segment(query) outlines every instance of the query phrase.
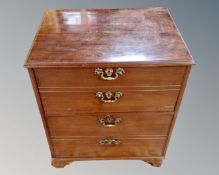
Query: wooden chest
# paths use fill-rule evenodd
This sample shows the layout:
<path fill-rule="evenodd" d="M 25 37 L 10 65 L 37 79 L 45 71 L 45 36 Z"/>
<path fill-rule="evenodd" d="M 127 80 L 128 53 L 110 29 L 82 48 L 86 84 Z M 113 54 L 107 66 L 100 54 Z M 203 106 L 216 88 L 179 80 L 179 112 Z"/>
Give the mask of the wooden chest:
<path fill-rule="evenodd" d="M 70 10 L 52 10 L 45 13 L 42 21 L 25 64 L 28 69 L 46 133 L 51 152 L 53 166 L 62 167 L 74 160 L 128 159 L 134 159 L 143 160 L 155 166 L 160 166 L 164 158 L 186 84 L 190 69 L 194 62 L 173 21 L 167 9 L 161 8 L 133 9 L 92 9 Z"/>

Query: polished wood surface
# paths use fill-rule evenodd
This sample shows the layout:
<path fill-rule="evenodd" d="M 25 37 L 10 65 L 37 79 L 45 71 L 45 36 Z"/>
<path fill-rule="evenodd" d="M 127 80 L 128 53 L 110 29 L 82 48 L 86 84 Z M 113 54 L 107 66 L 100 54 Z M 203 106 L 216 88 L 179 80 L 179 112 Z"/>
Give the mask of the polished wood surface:
<path fill-rule="evenodd" d="M 99 142 L 104 137 L 82 137 L 84 138 L 64 139 L 53 139 L 52 141 L 54 149 L 54 157 L 73 158 L 77 158 L 77 157 L 81 158 L 98 157 L 134 157 L 158 157 L 163 155 L 163 150 L 165 142 L 165 137 L 163 138 L 116 138 L 120 140 L 121 140 L 121 144 L 115 145 L 100 145 Z"/>
<path fill-rule="evenodd" d="M 105 87 L 126 86 L 180 86 L 182 82 L 186 67 L 180 66 L 182 67 L 178 67 L 157 67 L 137 68 L 127 67 L 129 68 L 124 68 L 125 72 L 124 74 L 118 77 L 118 79 L 110 81 L 103 80 L 100 76 L 94 74 L 95 68 L 53 68 L 47 69 L 49 68 L 34 69 L 35 75 L 36 75 L 37 83 L 39 88 L 56 87 L 97 87 L 101 86 Z"/>
<path fill-rule="evenodd" d="M 161 7 L 157 8 L 137 9 L 97 9 L 65 10 L 50 10 L 45 13 L 41 24 L 24 65 L 28 69 L 51 151 L 53 167 L 63 167 L 73 161 L 80 160 L 103 160 L 120 159 L 142 160 L 156 167 L 160 167 L 165 156 L 183 96 L 190 70 L 194 62 L 182 38 L 167 9 Z M 96 68 L 115 70 L 121 67 L 125 71 L 114 80 L 105 80 L 95 73 Z M 108 90 L 114 94 L 120 92 L 113 103 L 104 103 Z M 101 95 L 96 96 L 98 91 L 105 94 L 103 100 Z M 105 120 L 108 115 L 112 116 L 113 120 Z M 105 121 L 109 123 L 111 127 L 105 127 Z M 116 124 L 112 122 L 116 117 L 118 119 Z M 115 71 L 111 77 L 115 77 Z M 105 118 L 101 122 L 99 118 Z M 111 145 L 101 145 L 106 143 Z"/>
<path fill-rule="evenodd" d="M 173 111 L 175 111 L 172 123 L 171 122 L 171 127 L 169 131 L 167 140 L 164 151 L 165 156 L 167 151 L 168 146 L 173 130 L 177 117 L 178 112 L 180 107 L 180 103 L 181 104 L 184 93 L 186 86 L 189 75 L 191 68 L 191 66 L 188 66 L 186 72 L 184 76 L 184 78 L 181 89 L 179 93 L 179 95 L 175 106 L 175 110 Z"/>
<path fill-rule="evenodd" d="M 111 136 L 109 137 L 118 136 L 136 136 L 140 135 L 153 136 L 167 136 L 172 121 L 173 113 L 146 112 L 140 113 L 133 112 L 127 113 L 110 113 L 111 116 L 115 118 L 121 118 L 121 122 L 117 125 L 110 128 L 103 125 L 99 122 L 99 118 L 104 118 L 110 114 L 108 113 L 87 113 L 78 114 L 67 116 L 50 116 L 46 118 L 51 135 L 52 138 L 56 138 L 63 137 L 68 138 L 76 136 Z"/>
<path fill-rule="evenodd" d="M 193 60 L 188 51 L 167 9 L 161 7 L 159 8 L 137 9 L 92 9 L 70 10 L 50 10 L 45 13 L 40 27 L 31 50 L 25 64 L 26 67 L 71 66 L 97 65 L 106 63 L 107 64 L 154 64 L 193 64 Z"/>
<path fill-rule="evenodd" d="M 53 156 L 53 148 L 51 143 L 50 136 L 51 135 L 49 131 L 48 124 L 45 117 L 45 114 L 41 99 L 37 85 L 34 72 L 32 68 L 29 68 L 28 71 L 32 85 L 34 92 L 36 100 L 36 101 L 38 105 L 39 110 L 42 121 L 45 131 L 45 133 L 47 137 L 47 141 L 49 145 L 51 152 L 51 156 Z"/>
<path fill-rule="evenodd" d="M 123 92 L 123 96 L 113 103 L 105 103 L 103 102 L 95 96 L 96 92 L 101 90 L 98 89 L 89 91 L 87 88 L 86 91 L 62 91 L 64 92 L 46 91 L 40 92 L 42 101 L 46 115 L 57 115 L 72 114 L 76 112 L 121 112 L 144 111 L 174 111 L 175 104 L 177 99 L 179 90 L 164 90 L 160 91 L 154 90 L 148 90 L 150 91 L 144 90 L 135 91 L 124 89 L 117 89 L 117 91 Z"/>

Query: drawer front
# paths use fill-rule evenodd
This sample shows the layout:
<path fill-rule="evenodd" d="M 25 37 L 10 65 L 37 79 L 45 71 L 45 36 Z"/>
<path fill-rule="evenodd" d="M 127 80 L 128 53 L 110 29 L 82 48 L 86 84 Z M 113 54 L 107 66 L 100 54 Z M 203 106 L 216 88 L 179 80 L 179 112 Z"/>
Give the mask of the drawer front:
<path fill-rule="evenodd" d="M 179 90 L 154 90 L 156 91 L 151 90 L 131 91 L 126 90 L 120 91 L 124 94 L 115 101 L 116 102 L 110 103 L 106 103 L 100 100 L 102 99 L 96 97 L 96 91 L 92 91 L 86 90 L 88 91 L 72 92 L 49 92 L 41 91 L 41 97 L 44 109 L 46 115 L 55 115 L 72 114 L 76 112 L 117 112 L 150 111 L 173 111 L 174 109 L 178 94 Z M 114 96 L 115 98 L 115 92 L 113 92 Z"/>
<path fill-rule="evenodd" d="M 48 126 L 52 137 L 77 136 L 126 136 L 148 135 L 151 136 L 167 136 L 171 124 L 172 118 L 172 113 L 150 113 L 144 112 L 142 113 L 111 113 L 109 116 L 109 113 L 94 113 L 80 114 L 68 116 L 51 116 L 47 117 Z"/>
<path fill-rule="evenodd" d="M 101 79 L 101 75 L 95 75 L 95 68 L 48 68 L 34 69 L 35 74 L 38 86 L 41 87 L 90 87 L 107 86 L 105 87 L 114 86 L 158 86 L 181 85 L 181 84 L 185 70 L 185 67 L 140 67 L 136 68 L 124 68 L 125 73 L 121 74 L 123 75 L 118 74 L 118 78 L 115 80 L 104 80 L 103 78 L 109 78 L 105 73 Z M 109 77 L 115 78 L 115 74 L 114 74 Z M 117 68 L 112 68 L 115 73 L 116 69 Z M 103 71 L 107 70 L 103 68 Z"/>
<path fill-rule="evenodd" d="M 95 157 L 104 158 L 108 158 L 113 157 L 111 158 L 122 157 L 154 157 L 163 156 L 163 150 L 165 143 L 165 139 L 156 138 L 146 139 L 139 138 L 139 139 L 125 138 L 127 139 L 118 138 L 116 141 L 121 143 L 117 144 L 107 145 L 103 145 L 99 143 L 101 140 L 106 144 L 110 142 L 106 142 L 114 139 L 111 139 L 113 138 L 103 141 L 106 138 L 87 138 L 86 137 L 79 139 L 80 138 L 72 139 L 53 139 L 52 142 L 53 146 L 54 154 L 55 157 L 66 158 L 72 158 L 70 157 L 79 158 L 89 158 Z M 116 142 L 112 142 L 112 143 L 116 143 Z"/>

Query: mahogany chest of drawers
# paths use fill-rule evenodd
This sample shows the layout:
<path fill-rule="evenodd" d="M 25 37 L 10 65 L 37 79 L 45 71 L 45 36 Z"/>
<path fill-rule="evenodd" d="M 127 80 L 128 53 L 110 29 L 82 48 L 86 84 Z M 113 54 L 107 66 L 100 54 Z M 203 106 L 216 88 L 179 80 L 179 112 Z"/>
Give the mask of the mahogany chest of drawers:
<path fill-rule="evenodd" d="M 72 161 L 79 160 L 124 159 L 133 159 L 142 160 L 156 166 L 160 166 L 165 155 L 180 104 L 183 95 L 190 69 L 194 62 L 173 21 L 167 9 L 161 7 L 157 8 L 137 9 L 92 9 L 70 10 L 52 10 L 45 13 L 42 21 L 25 64 L 28 69 L 46 133 L 51 152 L 53 167 L 63 167 Z"/>

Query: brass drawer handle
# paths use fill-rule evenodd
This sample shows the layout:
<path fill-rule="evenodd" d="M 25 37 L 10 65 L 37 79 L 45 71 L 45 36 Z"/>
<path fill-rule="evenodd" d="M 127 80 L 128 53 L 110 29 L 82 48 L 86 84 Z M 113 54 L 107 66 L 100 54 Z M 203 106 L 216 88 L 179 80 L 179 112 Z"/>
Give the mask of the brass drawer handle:
<path fill-rule="evenodd" d="M 121 124 L 122 119 L 119 117 L 115 117 L 115 118 L 110 115 L 108 115 L 105 117 L 99 118 L 99 123 L 105 127 L 113 127 L 119 124 L 120 122 Z"/>
<path fill-rule="evenodd" d="M 99 142 L 100 145 L 117 145 L 121 143 L 121 141 L 117 139 L 101 139 Z"/>
<path fill-rule="evenodd" d="M 98 75 L 100 75 L 103 80 L 115 80 L 117 79 L 119 75 L 123 75 L 125 72 L 123 68 L 117 68 L 115 71 L 111 68 L 107 68 L 104 70 L 100 68 L 96 68 L 95 70 L 95 74 Z"/>
<path fill-rule="evenodd" d="M 123 94 L 122 92 L 115 92 L 114 94 L 110 91 L 108 91 L 104 93 L 102 92 L 98 92 L 96 93 L 96 97 L 98 98 L 105 103 L 113 103 L 117 101 Z"/>

